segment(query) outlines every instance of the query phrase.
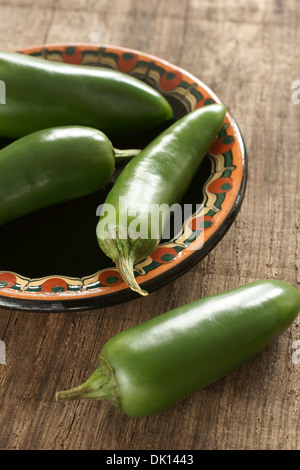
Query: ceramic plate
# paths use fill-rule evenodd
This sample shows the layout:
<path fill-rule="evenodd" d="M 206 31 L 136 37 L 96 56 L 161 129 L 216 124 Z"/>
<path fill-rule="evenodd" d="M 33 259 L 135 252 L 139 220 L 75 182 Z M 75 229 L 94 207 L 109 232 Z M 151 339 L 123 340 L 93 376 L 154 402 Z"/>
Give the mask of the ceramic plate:
<path fill-rule="evenodd" d="M 99 249 L 96 238 L 97 208 L 104 201 L 113 181 L 106 188 L 87 197 L 42 210 L 5 225 L 1 228 L 0 239 L 1 252 L 0 263 L 0 306 L 23 310 L 56 312 L 93 309 L 127 301 L 139 296 L 127 288 L 113 264 Z M 194 179 L 182 202 L 196 208 L 184 222 L 179 232 L 162 241 L 153 254 L 136 266 L 137 280 L 143 289 L 152 292 L 181 275 L 203 259 L 217 244 L 234 221 L 242 202 L 245 190 L 247 170 L 245 147 L 237 124 L 228 110 L 224 125 Z M 89 66 L 99 66 L 118 70 L 142 80 L 161 92 L 171 104 L 176 119 L 195 109 L 220 100 L 210 88 L 189 73 L 163 60 L 139 51 L 104 45 L 47 45 L 25 49 L 19 52 L 49 60 Z M 157 129 L 150 132 L 121 137 L 118 142 L 113 142 L 115 147 L 123 148 L 144 146 L 162 129 Z"/>

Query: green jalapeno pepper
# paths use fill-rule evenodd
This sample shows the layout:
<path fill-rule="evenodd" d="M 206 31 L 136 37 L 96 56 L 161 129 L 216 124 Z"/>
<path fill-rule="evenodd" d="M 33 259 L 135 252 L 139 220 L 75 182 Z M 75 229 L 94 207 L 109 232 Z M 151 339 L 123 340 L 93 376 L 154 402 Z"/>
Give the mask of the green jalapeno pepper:
<path fill-rule="evenodd" d="M 134 156 L 139 150 L 118 150 L 114 149 L 111 142 L 101 131 L 91 128 L 80 126 L 65 126 L 41 130 L 25 136 L 9 144 L 0 151 L 0 225 L 17 218 L 42 208 L 87 195 L 101 188 L 107 184 L 114 171 L 116 158 L 123 159 L 128 156 Z"/>
<path fill-rule="evenodd" d="M 151 254 L 160 241 L 163 231 L 171 216 L 168 210 L 174 204 L 179 202 L 189 186 L 206 153 L 210 147 L 223 124 L 225 118 L 226 110 L 222 104 L 211 104 L 188 114 L 172 125 L 151 142 L 138 156 L 128 163 L 116 181 L 108 195 L 102 210 L 97 228 L 97 236 L 99 245 L 103 252 L 114 261 L 121 275 L 130 288 L 142 295 L 148 294 L 139 287 L 134 275 L 134 264 Z M 132 227 L 138 217 L 139 226 L 146 227 L 144 234 L 140 236 Z M 161 217 L 157 217 L 157 211 L 162 208 Z"/>
<path fill-rule="evenodd" d="M 286 282 L 272 280 L 258 281 L 198 300 L 175 309 L 115 335 L 104 346 L 100 354 L 98 367 L 86 382 L 71 390 L 57 393 L 56 400 L 65 400 L 87 398 L 108 401 L 124 413 L 131 416 L 148 416 L 160 412 L 189 395 L 218 380 L 260 352 L 291 325 L 300 309 L 300 292 Z"/>
<path fill-rule="evenodd" d="M 6 104 L 0 107 L 0 135 L 8 137 L 17 138 L 44 128 L 69 125 L 82 125 L 99 129 L 109 135 L 147 129 L 158 126 L 171 118 L 173 114 L 171 106 L 161 94 L 148 85 L 133 77 L 118 71 L 101 68 L 61 63 L 12 52 L 0 52 L 0 79 L 6 84 Z"/>

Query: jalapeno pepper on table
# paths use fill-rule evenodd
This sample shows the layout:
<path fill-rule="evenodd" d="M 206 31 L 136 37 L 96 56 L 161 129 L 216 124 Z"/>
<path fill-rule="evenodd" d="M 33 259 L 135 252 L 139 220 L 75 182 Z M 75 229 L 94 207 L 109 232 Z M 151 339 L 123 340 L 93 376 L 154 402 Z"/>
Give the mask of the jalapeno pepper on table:
<path fill-rule="evenodd" d="M 115 150 L 109 139 L 99 130 L 82 126 L 63 126 L 37 131 L 16 140 L 0 150 L 0 225 L 27 214 L 46 207 L 90 194 L 106 185 L 114 172 L 116 160 L 128 158 L 137 154 L 140 150 Z"/>
<path fill-rule="evenodd" d="M 295 319 L 300 309 L 300 292 L 288 283 L 272 280 L 261 280 L 204 298 L 180 307 L 121 332 L 111 338 L 104 346 L 100 354 L 98 367 L 85 383 L 70 390 L 56 393 L 57 401 L 86 398 L 107 401 L 129 416 L 148 416 L 160 412 L 193 393 L 218 380 L 260 352 L 289 327 Z"/>
<path fill-rule="evenodd" d="M 159 126 L 172 118 L 173 114 L 172 108 L 162 94 L 140 80 L 121 72 L 102 68 L 80 65 L 75 65 L 56 62 L 14 52 L 0 52 L 0 79 L 5 83 L 7 92 L 6 105 L 0 107 L 0 135 L 6 137 L 17 138 L 44 128 L 69 125 L 82 125 L 99 129 L 107 134 L 112 135 L 118 133 L 134 132 Z"/>
<path fill-rule="evenodd" d="M 221 128 L 225 119 L 226 109 L 222 104 L 211 104 L 187 114 L 164 131 L 142 150 L 140 154 L 127 164 L 125 168 L 115 182 L 107 197 L 101 213 L 97 229 L 97 237 L 99 245 L 105 254 L 113 260 L 124 280 L 132 290 L 142 295 L 148 294 L 139 287 L 134 275 L 134 264 L 142 260 L 152 253 L 160 241 L 164 228 L 169 220 L 170 213 L 162 211 L 161 217 L 157 217 L 153 207 L 159 208 L 165 206 L 170 207 L 180 201 L 190 184 L 203 159 Z M 148 228 L 146 236 L 142 237 L 135 231 L 130 228 L 138 213 L 140 225 Z M 107 208 L 113 206 L 116 215 L 110 219 Z M 126 211 L 122 204 L 126 201 Z"/>

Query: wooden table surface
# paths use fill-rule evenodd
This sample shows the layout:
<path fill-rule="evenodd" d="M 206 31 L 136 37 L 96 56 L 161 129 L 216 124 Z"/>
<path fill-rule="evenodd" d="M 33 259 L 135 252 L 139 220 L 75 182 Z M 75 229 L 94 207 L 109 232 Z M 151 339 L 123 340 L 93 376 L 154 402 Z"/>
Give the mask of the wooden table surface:
<path fill-rule="evenodd" d="M 241 209 L 231 228 L 215 249 L 200 263 L 181 277 L 150 295 L 121 305 L 86 312 L 58 314 L 52 313 L 41 314 L 0 309 L 0 339 L 6 346 L 6 364 L 0 364 L 0 449 L 126 450 L 271 449 L 300 449 L 299 391 L 300 365 L 292 358 L 294 342 L 300 340 L 299 320 L 258 356 L 223 379 L 158 415 L 147 418 L 131 418 L 119 414 L 108 404 L 89 400 L 64 403 L 55 402 L 56 391 L 80 384 L 95 368 L 100 350 L 110 337 L 120 331 L 187 302 L 257 279 L 266 278 L 282 279 L 299 288 L 300 280 L 299 250 L 300 202 L 300 168 L 299 161 L 300 105 L 292 103 L 292 82 L 300 78 L 300 9 L 298 0 L 253 0 L 246 2 L 239 0 L 109 0 L 0 0 L 0 49 L 7 50 L 44 43 L 66 42 L 105 43 L 137 49 L 165 59 L 187 70 L 205 82 L 229 106 L 243 133 L 248 153 L 249 163 L 247 192 Z"/>

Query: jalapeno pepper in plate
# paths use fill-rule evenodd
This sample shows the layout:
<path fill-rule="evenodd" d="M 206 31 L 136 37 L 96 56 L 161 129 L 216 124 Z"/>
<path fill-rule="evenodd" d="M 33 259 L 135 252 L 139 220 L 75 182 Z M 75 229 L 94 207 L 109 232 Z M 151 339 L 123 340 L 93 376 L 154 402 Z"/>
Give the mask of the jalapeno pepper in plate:
<path fill-rule="evenodd" d="M 14 52 L 0 52 L 0 78 L 6 85 L 6 104 L 0 107 L 0 135 L 6 137 L 17 138 L 44 128 L 69 125 L 82 125 L 99 129 L 109 135 L 152 128 L 164 123 L 172 118 L 173 112 L 171 107 L 162 94 L 140 80 L 121 72 L 102 68 L 61 63 L 30 56 Z"/>
<path fill-rule="evenodd" d="M 85 398 L 108 401 L 124 413 L 131 416 L 148 416 L 162 411 L 189 395 L 218 380 L 260 352 L 291 325 L 300 309 L 300 292 L 286 282 L 272 280 L 262 280 L 253 282 L 182 306 L 115 335 L 105 344 L 100 354 L 98 367 L 85 383 L 68 391 L 58 392 L 56 396 L 57 400 L 67 400 Z"/>
<path fill-rule="evenodd" d="M 152 253 L 160 241 L 164 228 L 169 220 L 170 212 L 162 213 L 162 217 L 157 217 L 156 210 L 164 205 L 170 208 L 174 204 L 179 202 L 189 186 L 206 153 L 216 137 L 224 122 L 226 110 L 222 104 L 212 104 L 196 110 L 186 115 L 163 132 L 157 137 L 136 157 L 128 163 L 109 192 L 101 213 L 97 229 L 97 236 L 99 245 L 103 252 L 114 261 L 121 275 L 130 288 L 142 295 L 148 295 L 137 283 L 134 274 L 134 264 L 142 260 Z M 147 231 L 141 236 L 131 227 L 138 217 L 140 226 L 147 227 Z M 115 216 L 110 218 L 109 207 L 114 208 Z"/>
<path fill-rule="evenodd" d="M 114 171 L 116 159 L 137 155 L 140 150 L 118 150 L 114 149 L 109 139 L 100 130 L 81 126 L 62 126 L 38 131 L 16 140 L 0 150 L 0 225 L 42 208 L 87 195 L 101 188 L 107 184 Z"/>

